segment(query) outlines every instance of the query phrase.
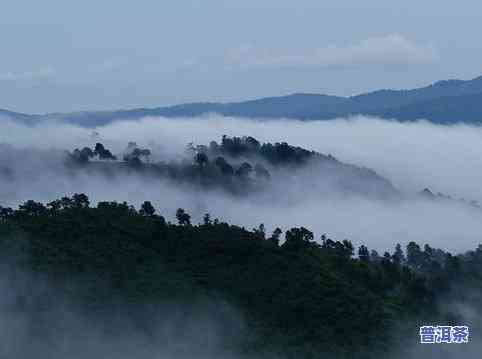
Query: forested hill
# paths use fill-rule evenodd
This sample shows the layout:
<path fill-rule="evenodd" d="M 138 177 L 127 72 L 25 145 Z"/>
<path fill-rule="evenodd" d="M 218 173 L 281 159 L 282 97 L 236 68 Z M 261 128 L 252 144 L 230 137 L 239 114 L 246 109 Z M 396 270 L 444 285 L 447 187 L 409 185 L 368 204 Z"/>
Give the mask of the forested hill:
<path fill-rule="evenodd" d="M 24 270 L 50 278 L 75 296 L 74 300 L 85 307 L 86 313 L 104 311 L 121 298 L 134 305 L 162 303 L 166 298 L 186 303 L 197 298 L 212 300 L 220 297 L 239 310 L 248 325 L 237 348 L 231 348 L 247 354 L 278 353 L 288 358 L 314 358 L 324 354 L 348 358 L 392 357 L 391 352 L 406 349 L 418 340 L 418 324 L 434 322 L 460 324 L 461 314 L 450 303 L 455 301 L 481 309 L 476 294 L 482 286 L 482 248 L 457 257 L 426 245 L 422 248 L 414 242 L 407 243 L 405 251 L 399 244 L 392 253 L 380 254 L 363 246 L 357 249 L 348 241 L 334 241 L 325 236 L 314 238 L 313 233 L 303 227 L 292 228 L 276 229 L 272 234 L 266 233 L 262 225 L 252 230 L 221 222 L 207 214 L 201 224 L 192 223 L 187 210 L 177 209 L 177 224 L 168 223 L 147 200 L 138 210 L 126 203 L 102 202 L 92 208 L 86 195 L 78 194 L 45 204 L 28 200 L 16 210 L 0 207 L 0 237 L 1 253 L 12 259 L 16 253 Z M 34 301 L 27 297 L 19 299 L 14 310 L 42 312 L 55 304 L 55 297 L 43 297 Z M 35 323 L 28 323 L 33 336 L 41 337 L 47 318 L 35 316 Z M 71 291 L 76 283 L 88 284 L 84 291 Z M 55 352 L 62 344 L 54 340 L 49 349 Z M 473 331 L 477 332 L 477 323 L 465 322 Z M 21 283 L 13 281 L 12 291 Z"/>
<path fill-rule="evenodd" d="M 178 154 L 183 160 L 177 161 L 163 159 L 156 161 L 150 159 L 151 153 L 150 149 L 140 148 L 132 141 L 123 153 L 115 155 L 101 143 L 97 143 L 95 148 L 84 147 L 70 152 L 67 157 L 67 166 L 80 172 L 96 171 L 98 173 L 109 173 L 113 175 L 123 175 L 127 173 L 134 173 L 173 180 L 177 183 L 187 183 L 200 185 L 209 188 L 224 188 L 231 192 L 246 195 L 257 190 L 263 190 L 275 184 L 284 186 L 286 190 L 295 190 L 302 182 L 320 194 L 333 192 L 383 198 L 394 197 L 399 194 L 391 182 L 371 169 L 341 162 L 334 157 L 291 145 L 285 142 L 261 143 L 252 136 L 236 137 L 223 136 L 220 142 L 212 141 L 207 145 L 199 145 L 189 144 L 186 149 L 187 154 Z"/>
<path fill-rule="evenodd" d="M 83 126 L 91 127 L 100 126 L 119 120 L 133 120 L 148 116 L 179 117 L 192 117 L 211 113 L 215 113 L 227 116 L 236 116 L 253 118 L 293 118 L 305 120 L 325 120 L 361 114 L 405 121 L 424 119 L 440 124 L 463 123 L 480 124 L 482 120 L 482 76 L 468 81 L 458 80 L 440 81 L 428 86 L 409 90 L 381 90 L 350 97 L 344 97 L 315 94 L 306 94 L 300 93 L 286 96 L 265 98 L 235 103 L 192 103 L 166 107 L 148 108 L 141 108 L 128 110 L 106 111 L 92 111 L 58 114 L 36 115 L 29 115 L 0 110 L 0 114 L 27 123 L 32 123 L 49 119 L 56 119 Z"/>

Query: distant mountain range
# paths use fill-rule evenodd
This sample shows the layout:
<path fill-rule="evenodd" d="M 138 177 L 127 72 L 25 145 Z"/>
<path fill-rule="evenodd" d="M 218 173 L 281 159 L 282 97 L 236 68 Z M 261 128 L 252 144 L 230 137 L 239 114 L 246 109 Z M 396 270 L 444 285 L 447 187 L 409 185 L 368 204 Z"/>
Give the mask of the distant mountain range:
<path fill-rule="evenodd" d="M 458 80 L 440 81 L 425 87 L 409 90 L 381 90 L 350 97 L 345 97 L 315 94 L 294 94 L 286 96 L 265 98 L 241 102 L 225 103 L 192 103 L 166 107 L 110 111 L 93 111 L 36 115 L 23 114 L 0 109 L 0 114 L 27 123 L 31 123 L 49 118 L 53 118 L 88 127 L 101 126 L 117 120 L 137 119 L 147 116 L 182 117 L 191 117 L 209 113 L 216 113 L 227 116 L 270 118 L 294 118 L 304 120 L 324 120 L 361 114 L 402 121 L 412 121 L 423 119 L 440 124 L 452 124 L 459 123 L 482 124 L 482 76 L 468 81 Z"/>

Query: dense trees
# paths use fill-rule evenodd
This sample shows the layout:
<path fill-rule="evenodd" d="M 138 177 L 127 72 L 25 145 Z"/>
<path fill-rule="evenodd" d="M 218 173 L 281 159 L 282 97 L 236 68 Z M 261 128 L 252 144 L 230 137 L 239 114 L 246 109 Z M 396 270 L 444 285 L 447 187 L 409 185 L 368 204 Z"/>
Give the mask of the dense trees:
<path fill-rule="evenodd" d="M 282 247 L 288 250 L 299 250 L 307 247 L 313 242 L 314 236 L 312 232 L 303 227 L 298 228 L 293 228 L 287 231 L 285 237 L 285 241 Z"/>
<path fill-rule="evenodd" d="M 106 149 L 102 143 L 96 143 L 95 148 L 93 152 L 93 154 L 99 157 L 99 159 L 104 160 L 116 160 L 116 156 L 113 155 L 110 151 L 111 150 Z"/>
<path fill-rule="evenodd" d="M 469 301 L 471 296 L 463 296 L 464 286 L 470 283 L 473 287 L 482 284 L 482 246 L 463 255 L 455 256 L 438 249 L 409 242 L 405 252 L 399 244 L 392 253 L 380 255 L 362 245 L 354 256 L 355 249 L 349 240 L 335 241 L 323 235 L 318 241 L 309 229 L 301 227 L 287 229 L 283 240 L 279 227 L 268 237 L 263 224 L 251 231 L 219 221 L 206 214 L 199 225 L 192 224 L 191 216 L 183 209 L 176 210 L 178 225 L 167 223 L 150 202 L 146 200 L 138 211 L 127 203 L 103 202 L 92 208 L 85 194 L 77 194 L 44 204 L 28 200 L 16 210 L 0 207 L 0 246 L 21 237 L 29 242 L 26 248 L 31 267 L 37 271 L 53 273 L 59 278 L 86 280 L 105 289 L 112 287 L 112 294 L 127 296 L 131 301 L 160 300 L 166 296 L 189 297 L 200 295 L 220 295 L 241 310 L 257 340 L 247 346 L 255 351 L 262 347 L 280 347 L 286 353 L 292 351 L 299 356 L 312 352 L 357 350 L 384 351 L 393 338 L 392 326 L 420 320 L 430 321 L 437 318 L 442 322 L 459 314 L 436 307 L 436 299 L 457 295 L 457 301 Z M 100 305 L 96 292 L 88 292 L 84 298 L 92 305 Z"/>
<path fill-rule="evenodd" d="M 154 178 L 161 178 L 191 184 L 205 188 L 220 188 L 237 195 L 243 195 L 267 188 L 275 180 L 290 181 L 291 175 L 299 171 L 320 171 L 320 176 L 326 174 L 333 186 L 339 187 L 340 191 L 368 195 L 373 193 L 378 196 L 396 196 L 397 192 L 389 181 L 379 176 L 372 170 L 342 163 L 331 156 L 311 151 L 284 143 L 261 143 L 253 137 L 233 137 L 223 136 L 220 144 L 212 140 L 208 146 L 189 143 L 185 152 L 177 159 L 154 162 L 150 160 L 151 151 L 140 147 L 134 142 L 130 142 L 120 156 L 121 160 L 117 161 L 117 157 L 101 143 L 96 144 L 93 151 L 87 147 L 81 150 L 77 149 L 68 154 L 67 165 L 80 171 L 91 170 L 101 174 L 121 175 L 133 172 Z"/>
<path fill-rule="evenodd" d="M 84 164 L 88 163 L 90 159 L 92 159 L 96 157 L 100 160 L 117 160 L 117 157 L 112 154 L 110 150 L 106 149 L 102 143 L 96 143 L 94 150 L 90 149 L 89 147 L 85 147 L 81 150 L 76 148 L 73 152 L 69 154 L 69 158 L 75 163 Z"/>

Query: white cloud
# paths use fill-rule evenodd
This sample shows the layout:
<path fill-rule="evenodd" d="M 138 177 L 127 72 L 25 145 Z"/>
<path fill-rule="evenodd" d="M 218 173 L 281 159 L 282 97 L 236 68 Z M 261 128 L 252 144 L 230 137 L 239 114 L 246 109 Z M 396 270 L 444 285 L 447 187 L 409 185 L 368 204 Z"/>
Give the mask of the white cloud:
<path fill-rule="evenodd" d="M 311 50 L 302 51 L 297 53 L 268 49 L 260 49 L 247 44 L 231 50 L 226 53 L 225 60 L 227 66 L 276 66 L 280 67 L 287 66 L 318 66 L 322 67 L 380 65 L 410 65 L 429 64 L 435 62 L 438 58 L 438 54 L 434 46 L 418 44 L 398 34 L 390 34 L 385 36 L 369 38 L 348 46 L 331 45 Z"/>
<path fill-rule="evenodd" d="M 480 154 L 482 150 L 482 128 L 463 125 L 457 126 L 439 126 L 423 122 L 402 123 L 359 117 L 350 120 L 318 121 L 309 122 L 281 120 L 260 121 L 210 115 L 205 117 L 186 119 L 146 118 L 139 121 L 121 121 L 97 129 L 100 137 L 92 138 L 92 130 L 46 121 L 33 128 L 5 120 L 0 121 L 0 204 L 16 205 L 28 199 L 47 201 L 76 192 L 84 192 L 95 202 L 101 200 L 125 200 L 137 206 L 145 200 L 151 200 L 157 209 L 170 220 L 174 220 L 175 209 L 185 207 L 197 222 L 207 212 L 224 220 L 251 228 L 263 223 L 269 231 L 279 225 L 284 229 L 302 225 L 315 231 L 317 237 L 324 232 L 337 239 L 348 238 L 358 245 L 363 243 L 380 250 L 392 249 L 397 242 L 405 244 L 412 240 L 457 252 L 474 248 L 480 243 L 481 223 L 481 212 L 455 202 L 434 202 L 411 196 L 425 187 L 459 197 L 482 201 Z M 224 135 L 253 135 L 261 141 L 286 141 L 292 144 L 334 155 L 342 161 L 370 167 L 389 179 L 400 189 L 405 199 L 400 201 L 382 201 L 370 198 L 349 197 L 335 192 L 329 195 L 323 189 L 324 178 L 311 169 L 297 175 L 291 180 L 285 176 L 274 176 L 270 188 L 253 196 L 233 197 L 222 191 L 201 191 L 197 188 L 168 182 L 135 174 L 116 177 L 82 173 L 75 176 L 63 167 L 60 152 L 51 149 L 71 149 L 87 145 L 92 147 L 98 139 L 117 155 L 125 149 L 127 142 L 133 141 L 154 151 L 152 161 L 167 161 L 184 151 L 187 143 L 205 144 L 214 139 L 218 140 Z M 16 175 L 12 179 L 5 168 L 11 168 Z M 14 147 L 1 146 L 6 142 Z"/>

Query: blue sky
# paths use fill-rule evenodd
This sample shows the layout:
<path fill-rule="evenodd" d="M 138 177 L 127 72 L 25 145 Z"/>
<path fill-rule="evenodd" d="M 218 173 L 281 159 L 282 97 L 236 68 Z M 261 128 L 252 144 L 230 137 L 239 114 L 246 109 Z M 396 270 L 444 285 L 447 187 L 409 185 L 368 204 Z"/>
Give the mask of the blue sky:
<path fill-rule="evenodd" d="M 47 112 L 158 106 L 193 101 L 230 101 L 297 92 L 309 92 L 349 95 L 379 88 L 408 88 L 427 84 L 440 79 L 453 78 L 467 79 L 481 75 L 482 50 L 479 39 L 482 5 L 479 1 L 447 2 L 428 0 L 383 1 L 247 0 L 240 1 L 218 0 L 137 1 L 89 0 L 74 2 L 47 0 L 42 1 L 0 0 L 0 107 L 23 112 Z"/>

